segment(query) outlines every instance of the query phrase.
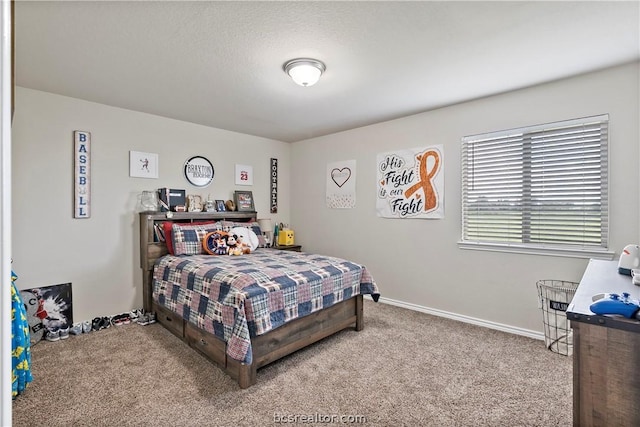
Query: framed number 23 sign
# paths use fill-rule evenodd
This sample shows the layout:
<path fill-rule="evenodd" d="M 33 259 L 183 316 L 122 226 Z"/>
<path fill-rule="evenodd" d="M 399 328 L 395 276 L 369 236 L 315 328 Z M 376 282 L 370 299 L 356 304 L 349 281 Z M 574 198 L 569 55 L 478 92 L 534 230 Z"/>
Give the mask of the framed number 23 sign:
<path fill-rule="evenodd" d="M 252 166 L 236 164 L 235 167 L 235 185 L 245 185 L 249 186 L 253 185 L 253 170 Z"/>

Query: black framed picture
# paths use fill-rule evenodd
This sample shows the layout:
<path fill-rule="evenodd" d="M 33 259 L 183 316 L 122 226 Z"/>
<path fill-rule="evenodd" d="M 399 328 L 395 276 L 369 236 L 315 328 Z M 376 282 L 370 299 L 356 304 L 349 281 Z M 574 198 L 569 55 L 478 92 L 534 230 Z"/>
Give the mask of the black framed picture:
<path fill-rule="evenodd" d="M 226 211 L 225 202 L 224 200 L 215 200 L 216 211 L 221 212 L 222 212 Z"/>
<path fill-rule="evenodd" d="M 236 207 L 237 211 L 241 212 L 242 211 L 255 211 L 253 196 L 251 191 L 234 191 L 234 200 Z"/>

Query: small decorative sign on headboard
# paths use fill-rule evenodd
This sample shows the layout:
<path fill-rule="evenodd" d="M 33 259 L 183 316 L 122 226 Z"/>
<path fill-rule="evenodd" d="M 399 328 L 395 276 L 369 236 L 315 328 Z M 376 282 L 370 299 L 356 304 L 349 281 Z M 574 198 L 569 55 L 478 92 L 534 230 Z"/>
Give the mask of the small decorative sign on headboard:
<path fill-rule="evenodd" d="M 74 157 L 75 155 L 74 167 L 75 171 L 74 176 L 74 190 L 75 194 L 74 213 L 74 218 L 90 218 L 90 133 L 82 131 L 74 131 Z"/>

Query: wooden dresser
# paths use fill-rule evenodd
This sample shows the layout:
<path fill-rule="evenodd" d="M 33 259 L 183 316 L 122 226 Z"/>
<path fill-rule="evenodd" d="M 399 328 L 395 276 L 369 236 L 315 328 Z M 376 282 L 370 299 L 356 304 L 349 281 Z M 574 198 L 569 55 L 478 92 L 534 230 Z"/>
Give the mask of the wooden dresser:
<path fill-rule="evenodd" d="M 593 314 L 589 309 L 593 296 L 602 293 L 619 293 L 628 292 L 635 301 L 640 298 L 640 286 L 633 285 L 629 276 L 622 275 L 617 272 L 617 261 L 590 260 L 582 279 L 567 310 L 567 317 L 570 321 L 573 332 L 574 347 L 573 360 L 573 425 L 582 427 L 597 426 L 640 426 L 640 371 L 640 337 L 640 321 L 628 319 L 621 316 L 602 316 Z"/>

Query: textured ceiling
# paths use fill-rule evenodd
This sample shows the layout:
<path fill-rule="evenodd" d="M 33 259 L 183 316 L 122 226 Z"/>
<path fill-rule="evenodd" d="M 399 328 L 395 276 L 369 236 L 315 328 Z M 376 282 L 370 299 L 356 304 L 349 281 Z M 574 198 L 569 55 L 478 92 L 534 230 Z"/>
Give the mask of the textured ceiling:
<path fill-rule="evenodd" d="M 640 59 L 640 2 L 357 2 L 353 1 L 331 2 L 91 1 L 17 1 L 15 9 L 16 83 L 20 86 L 248 134 L 290 142 L 319 136 L 620 64 Z M 311 56 L 325 62 L 327 70 L 317 85 L 307 88 L 295 85 L 281 68 L 288 59 Z"/>

